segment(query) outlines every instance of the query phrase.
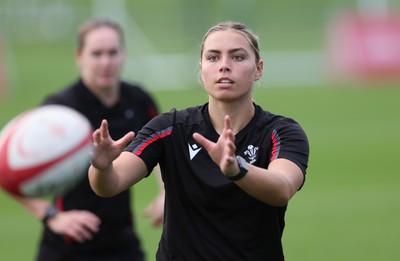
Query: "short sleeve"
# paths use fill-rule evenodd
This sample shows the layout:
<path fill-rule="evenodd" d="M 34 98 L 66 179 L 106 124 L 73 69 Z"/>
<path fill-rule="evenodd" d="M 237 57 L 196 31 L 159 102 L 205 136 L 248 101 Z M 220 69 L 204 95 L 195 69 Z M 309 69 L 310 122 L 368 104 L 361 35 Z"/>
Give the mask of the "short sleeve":
<path fill-rule="evenodd" d="M 308 139 L 305 132 L 299 124 L 293 120 L 289 119 L 285 119 L 277 124 L 273 130 L 271 136 L 272 148 L 270 162 L 278 158 L 284 158 L 289 160 L 293 162 L 299 166 L 305 176 L 308 165 L 309 153 L 309 144 Z"/>

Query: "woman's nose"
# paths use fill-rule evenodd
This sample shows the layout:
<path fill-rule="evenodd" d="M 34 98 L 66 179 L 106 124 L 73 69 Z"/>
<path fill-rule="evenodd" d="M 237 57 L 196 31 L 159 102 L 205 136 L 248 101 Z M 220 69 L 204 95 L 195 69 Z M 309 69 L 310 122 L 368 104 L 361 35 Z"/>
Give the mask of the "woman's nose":
<path fill-rule="evenodd" d="M 230 69 L 231 65 L 230 66 L 230 61 L 227 59 L 223 59 L 222 58 L 220 67 L 219 71 L 222 72 L 226 72 L 228 71 L 229 73 Z"/>

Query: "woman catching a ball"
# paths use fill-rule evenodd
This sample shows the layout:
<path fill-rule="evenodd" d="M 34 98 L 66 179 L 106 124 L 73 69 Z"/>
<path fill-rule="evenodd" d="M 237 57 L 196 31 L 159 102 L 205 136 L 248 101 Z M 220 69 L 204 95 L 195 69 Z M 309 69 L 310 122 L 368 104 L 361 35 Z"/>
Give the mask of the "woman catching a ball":
<path fill-rule="evenodd" d="M 263 71 L 263 62 L 260 57 L 257 37 L 243 24 L 232 22 L 225 22 L 212 27 L 205 35 L 200 52 L 200 74 L 204 88 L 208 94 L 208 102 L 203 105 L 180 110 L 174 110 L 153 118 L 137 135 L 131 132 L 115 142 L 108 134 L 108 122 L 104 119 L 101 125 L 93 134 L 95 148 L 89 173 L 90 184 L 97 194 L 104 197 L 117 195 L 147 176 L 159 162 L 166 192 L 164 225 L 156 260 L 285 260 L 281 240 L 284 228 L 284 220 L 287 204 L 292 197 L 303 185 L 308 162 L 309 148 L 307 138 L 302 128 L 294 120 L 265 111 L 253 101 L 253 83 L 261 78 Z"/>

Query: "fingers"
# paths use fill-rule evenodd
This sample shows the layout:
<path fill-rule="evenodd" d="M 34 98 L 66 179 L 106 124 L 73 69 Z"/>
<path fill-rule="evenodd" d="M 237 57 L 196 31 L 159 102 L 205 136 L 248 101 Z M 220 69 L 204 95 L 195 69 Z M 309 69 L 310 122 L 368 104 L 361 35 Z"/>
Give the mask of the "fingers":
<path fill-rule="evenodd" d="M 116 159 L 121 153 L 126 146 L 131 142 L 135 135 L 134 132 L 130 132 L 124 135 L 123 137 L 116 141 L 113 140 L 109 133 L 107 120 L 102 120 L 100 127 L 92 133 L 94 149 L 91 153 L 91 165 L 95 168 L 101 170 L 108 169 L 111 165 L 112 161 Z"/>
<path fill-rule="evenodd" d="M 102 139 L 107 139 L 110 135 L 109 136 L 108 124 L 107 120 L 103 119 L 101 123 L 100 130 L 100 135 Z"/>
<path fill-rule="evenodd" d="M 97 146 L 99 144 L 100 140 L 100 133 L 99 129 L 96 129 L 93 133 L 92 135 L 93 145 Z"/>
<path fill-rule="evenodd" d="M 163 223 L 163 215 L 156 215 L 158 216 L 154 216 L 152 220 L 152 223 L 151 223 L 153 227 L 157 227 L 162 225 Z"/>
<path fill-rule="evenodd" d="M 112 141 L 112 138 L 109 133 L 108 124 L 107 120 L 103 119 L 99 128 L 94 131 L 92 135 L 94 145 L 96 145 L 100 144 L 102 140 L 111 141 Z M 116 142 L 119 144 L 126 145 L 133 139 L 135 135 L 134 132 L 129 132 Z"/>
<path fill-rule="evenodd" d="M 145 216 L 151 218 L 151 223 L 153 227 L 159 226 L 163 224 L 164 212 L 164 207 L 165 195 L 166 194 L 162 193 L 156 199 L 151 202 L 145 210 L 144 213 Z"/>
<path fill-rule="evenodd" d="M 144 213 L 145 217 L 151 218 L 151 225 L 155 227 L 161 225 L 163 221 L 163 211 L 159 211 L 161 210 L 159 209 L 156 202 L 154 202 L 148 206 L 145 210 Z"/>
<path fill-rule="evenodd" d="M 224 135 L 224 137 L 234 142 L 235 139 L 235 135 L 234 137 L 231 127 L 231 120 L 229 115 L 226 115 L 224 119 L 224 127 L 222 135 Z"/>
<path fill-rule="evenodd" d="M 227 134 L 228 138 L 228 139 L 226 143 L 226 147 L 227 153 L 231 156 L 235 154 L 236 150 L 236 146 L 234 142 L 235 138 L 231 130 L 229 130 Z"/>
<path fill-rule="evenodd" d="M 93 239 L 93 231 L 89 231 L 91 230 L 87 228 L 76 223 L 76 224 L 71 225 L 69 235 L 73 240 L 80 243 L 85 243 L 83 242 L 89 241 Z"/>
<path fill-rule="evenodd" d="M 93 239 L 93 234 L 98 232 L 99 231 L 100 219 L 96 216 L 95 216 L 90 213 L 90 215 L 85 213 L 84 212 L 79 221 L 75 223 L 76 227 L 74 233 L 76 241 L 80 242 L 82 243 Z"/>
<path fill-rule="evenodd" d="M 229 130 L 227 129 L 231 129 L 231 122 L 230 117 L 229 115 L 225 115 L 224 122 L 224 129 Z"/>
<path fill-rule="evenodd" d="M 229 115 L 226 115 L 224 119 L 224 127 L 219 139 L 218 139 L 217 143 L 215 143 L 209 140 L 200 134 L 199 133 L 195 133 L 193 134 L 193 138 L 203 147 L 208 151 L 212 150 L 215 146 L 217 144 L 221 144 L 222 147 L 224 147 L 224 144 L 229 147 L 230 151 L 233 150 L 233 154 L 236 148 L 234 143 L 235 139 L 235 137 L 233 134 L 231 127 L 231 121 Z"/>
<path fill-rule="evenodd" d="M 99 128 L 94 131 L 92 135 L 93 143 L 96 146 L 104 139 L 108 137 L 109 135 L 108 129 L 108 125 L 107 120 L 103 119 L 101 123 Z"/>
<path fill-rule="evenodd" d="M 72 210 L 70 211 L 60 212 L 56 218 L 49 220 L 48 226 L 56 233 L 70 237 L 75 241 L 82 243 L 93 239 L 93 234 L 99 231 L 99 227 L 101 222 L 99 218 L 95 215 L 88 211 L 84 211 Z"/>
<path fill-rule="evenodd" d="M 208 153 L 215 163 L 218 164 L 222 172 L 226 175 L 232 174 L 230 173 L 236 170 L 235 160 L 236 148 L 235 141 L 235 137 L 233 132 L 231 128 L 231 119 L 227 114 L 224 118 L 224 126 L 221 134 L 216 143 L 209 140 L 200 134 L 194 132 L 193 137 L 202 147 L 206 149 Z"/>
<path fill-rule="evenodd" d="M 132 132 L 129 132 L 123 136 L 119 141 L 118 139 L 118 143 L 122 144 L 123 148 L 124 147 L 129 143 L 131 142 L 135 135 L 135 133 L 131 131 Z"/>
<path fill-rule="evenodd" d="M 214 143 L 210 141 L 200 134 L 199 133 L 195 133 L 194 132 L 193 137 L 202 147 L 204 147 L 207 151 L 211 149 Z"/>

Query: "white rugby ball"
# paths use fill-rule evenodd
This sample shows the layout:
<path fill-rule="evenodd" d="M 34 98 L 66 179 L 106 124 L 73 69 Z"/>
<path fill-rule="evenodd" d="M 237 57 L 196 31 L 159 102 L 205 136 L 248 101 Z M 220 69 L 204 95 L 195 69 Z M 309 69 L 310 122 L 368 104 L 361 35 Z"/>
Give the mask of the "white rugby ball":
<path fill-rule="evenodd" d="M 92 148 L 92 128 L 90 122 L 80 113 L 68 107 L 60 105 L 45 105 L 26 111 L 12 119 L 0 132 L 0 186 L 9 193 L 30 197 L 38 197 L 52 195 L 61 195 L 69 190 L 86 176 L 90 160 L 90 155 Z"/>

